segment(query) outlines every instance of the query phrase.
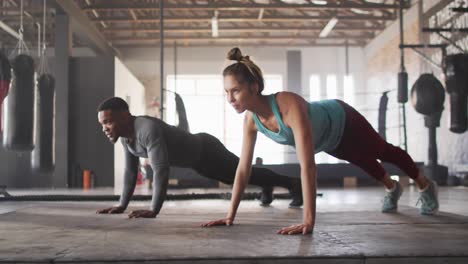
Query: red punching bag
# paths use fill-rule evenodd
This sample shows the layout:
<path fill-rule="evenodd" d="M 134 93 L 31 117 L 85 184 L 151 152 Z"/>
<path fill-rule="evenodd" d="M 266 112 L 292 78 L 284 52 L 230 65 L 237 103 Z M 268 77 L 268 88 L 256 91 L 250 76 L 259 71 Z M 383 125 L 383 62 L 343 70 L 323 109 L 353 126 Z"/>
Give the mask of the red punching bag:
<path fill-rule="evenodd" d="M 33 139 L 34 113 L 34 61 L 32 57 L 21 53 L 12 60 L 12 79 L 7 99 L 7 104 L 5 108 L 4 118 L 3 145 L 7 150 L 22 151 L 30 151 L 34 148 Z"/>
<path fill-rule="evenodd" d="M 2 106 L 4 98 L 7 96 L 10 85 L 11 77 L 11 67 L 8 59 L 0 50 L 0 132 L 4 131 L 3 130 L 2 121 Z"/>

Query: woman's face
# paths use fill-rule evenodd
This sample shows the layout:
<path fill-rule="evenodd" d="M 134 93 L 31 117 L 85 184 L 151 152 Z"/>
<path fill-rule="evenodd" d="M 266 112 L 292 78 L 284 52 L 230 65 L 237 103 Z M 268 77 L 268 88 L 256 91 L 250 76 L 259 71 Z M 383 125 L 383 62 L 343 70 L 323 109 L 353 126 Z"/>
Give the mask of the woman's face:
<path fill-rule="evenodd" d="M 253 98 L 257 93 L 252 85 L 247 84 L 249 83 L 242 83 L 238 82 L 234 75 L 226 75 L 224 78 L 224 89 L 226 93 L 226 98 L 228 103 L 235 109 L 237 113 L 242 113 L 246 110 L 250 108 L 251 102 Z"/>

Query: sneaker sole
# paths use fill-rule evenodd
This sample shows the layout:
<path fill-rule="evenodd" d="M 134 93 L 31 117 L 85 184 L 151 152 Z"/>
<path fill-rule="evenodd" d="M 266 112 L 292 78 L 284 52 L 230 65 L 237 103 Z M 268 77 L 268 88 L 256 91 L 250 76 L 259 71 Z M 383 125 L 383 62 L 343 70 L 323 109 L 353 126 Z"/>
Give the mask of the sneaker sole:
<path fill-rule="evenodd" d="M 288 204 L 288 208 L 295 209 L 299 209 L 303 206 L 301 205 L 299 206 L 289 205 Z"/>
<path fill-rule="evenodd" d="M 397 212 L 397 208 L 393 208 L 395 209 L 385 210 L 385 211 L 383 210 L 380 212 L 385 213 L 396 213 Z"/>

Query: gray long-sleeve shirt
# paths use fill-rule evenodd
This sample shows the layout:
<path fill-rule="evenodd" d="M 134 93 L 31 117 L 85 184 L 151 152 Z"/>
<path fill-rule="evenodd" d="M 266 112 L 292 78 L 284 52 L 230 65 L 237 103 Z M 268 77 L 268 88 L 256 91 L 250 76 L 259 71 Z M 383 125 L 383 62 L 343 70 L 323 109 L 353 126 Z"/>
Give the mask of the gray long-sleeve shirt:
<path fill-rule="evenodd" d="M 189 167 L 195 166 L 199 160 L 201 152 L 201 142 L 198 137 L 168 124 L 159 119 L 146 116 L 135 116 L 134 123 L 135 138 L 131 140 L 127 138 L 121 138 L 125 153 L 125 162 L 124 183 L 123 192 L 120 199 L 120 206 L 127 207 L 134 190 L 136 182 L 138 169 L 138 157 L 148 158 L 153 171 L 153 188 L 151 210 L 159 213 L 166 196 L 170 166 Z"/>

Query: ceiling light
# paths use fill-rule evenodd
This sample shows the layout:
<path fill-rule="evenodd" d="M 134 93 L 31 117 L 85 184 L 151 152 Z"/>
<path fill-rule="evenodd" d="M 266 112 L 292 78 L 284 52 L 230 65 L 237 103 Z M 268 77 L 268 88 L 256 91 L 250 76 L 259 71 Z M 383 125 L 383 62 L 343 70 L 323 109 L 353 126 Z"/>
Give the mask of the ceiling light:
<path fill-rule="evenodd" d="M 350 10 L 355 13 L 358 14 L 360 14 L 367 15 L 372 13 L 370 11 L 356 8 L 351 8 Z"/>
<path fill-rule="evenodd" d="M 365 2 L 374 3 L 382 3 L 385 1 L 383 0 L 365 0 Z"/>
<path fill-rule="evenodd" d="M 287 4 L 308 4 L 308 1 L 302 0 L 283 0 L 281 1 Z"/>
<path fill-rule="evenodd" d="M 18 39 L 20 39 L 20 36 L 17 31 L 14 30 L 9 26 L 2 21 L 0 21 L 0 28 L 1 28 L 11 35 Z"/>
<path fill-rule="evenodd" d="M 335 26 L 337 24 L 338 20 L 336 17 L 334 17 L 330 19 L 330 20 L 327 24 L 322 30 L 319 35 L 320 38 L 325 38 L 332 30 Z"/>
<path fill-rule="evenodd" d="M 327 1 L 321 0 L 315 0 L 311 1 L 313 4 L 318 5 L 327 5 L 328 3 Z"/>
<path fill-rule="evenodd" d="M 211 21 L 212 29 L 212 37 L 217 37 L 219 36 L 218 19 L 218 12 L 216 9 L 214 16 L 213 16 Z"/>
<path fill-rule="evenodd" d="M 261 8 L 259 12 L 258 19 L 258 20 L 262 20 L 263 19 L 264 9 L 265 8 Z"/>

